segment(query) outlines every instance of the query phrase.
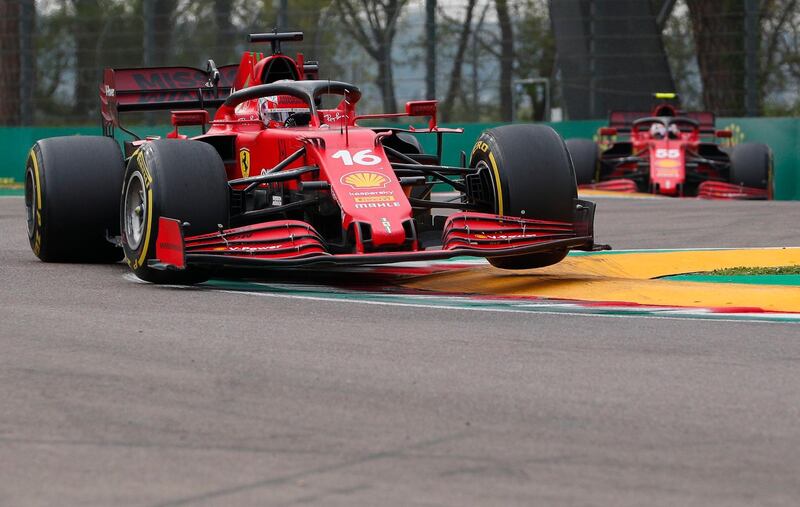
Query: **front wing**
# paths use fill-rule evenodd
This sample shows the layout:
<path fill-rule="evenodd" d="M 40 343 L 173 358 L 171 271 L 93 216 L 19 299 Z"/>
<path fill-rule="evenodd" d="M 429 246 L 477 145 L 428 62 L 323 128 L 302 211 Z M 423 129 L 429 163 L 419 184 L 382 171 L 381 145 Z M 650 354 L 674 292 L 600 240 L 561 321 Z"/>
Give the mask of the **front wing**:
<path fill-rule="evenodd" d="M 214 233 L 184 238 L 181 222 L 173 218 L 160 217 L 156 248 L 156 258 L 148 262 L 151 268 L 180 270 L 189 267 L 215 266 L 249 268 L 285 268 L 318 265 L 336 265 L 349 266 L 425 260 L 439 260 L 459 256 L 490 257 L 509 257 L 567 249 L 596 250 L 593 237 L 593 223 L 595 204 L 588 201 L 576 200 L 576 217 L 573 223 L 529 219 L 470 212 L 461 212 L 450 215 L 445 223 L 440 246 L 423 249 L 360 253 L 334 254 L 328 251 L 322 238 L 308 223 L 292 220 L 282 220 L 224 230 Z"/>

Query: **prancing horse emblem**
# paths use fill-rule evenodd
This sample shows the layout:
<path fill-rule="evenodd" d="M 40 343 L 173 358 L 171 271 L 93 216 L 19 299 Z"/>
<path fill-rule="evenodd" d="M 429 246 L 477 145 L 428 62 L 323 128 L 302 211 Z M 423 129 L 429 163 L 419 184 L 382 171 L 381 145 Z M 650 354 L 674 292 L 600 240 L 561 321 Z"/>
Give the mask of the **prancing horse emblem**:
<path fill-rule="evenodd" d="M 240 151 L 240 166 L 243 179 L 249 177 L 250 171 L 250 153 L 248 149 L 242 148 Z"/>

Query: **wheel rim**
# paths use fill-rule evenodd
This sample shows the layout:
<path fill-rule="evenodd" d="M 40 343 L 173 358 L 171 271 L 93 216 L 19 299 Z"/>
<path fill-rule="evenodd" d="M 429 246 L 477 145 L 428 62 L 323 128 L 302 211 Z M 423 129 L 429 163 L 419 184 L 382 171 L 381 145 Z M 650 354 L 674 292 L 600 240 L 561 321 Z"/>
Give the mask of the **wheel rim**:
<path fill-rule="evenodd" d="M 28 235 L 29 239 L 33 238 L 35 231 L 36 210 L 38 205 L 37 198 L 37 191 L 35 179 L 32 171 L 30 168 L 26 171 L 25 188 L 25 195 L 26 217 Z"/>
<path fill-rule="evenodd" d="M 127 182 L 124 203 L 124 223 L 125 241 L 131 250 L 137 250 L 141 244 L 146 225 L 147 205 L 144 182 L 141 173 L 137 171 L 132 174 Z"/>
<path fill-rule="evenodd" d="M 497 189 L 497 185 L 500 185 L 500 182 L 495 180 L 494 176 L 488 164 L 483 160 L 479 160 L 474 167 L 480 172 L 484 172 L 487 176 L 486 180 L 491 184 L 492 209 L 488 213 L 498 213 Z"/>

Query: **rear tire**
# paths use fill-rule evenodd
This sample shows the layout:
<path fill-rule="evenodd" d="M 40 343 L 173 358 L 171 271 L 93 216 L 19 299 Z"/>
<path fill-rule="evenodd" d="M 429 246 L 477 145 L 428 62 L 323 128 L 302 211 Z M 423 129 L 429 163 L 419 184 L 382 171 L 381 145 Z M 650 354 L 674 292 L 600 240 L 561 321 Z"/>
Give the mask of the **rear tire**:
<path fill-rule="evenodd" d="M 25 187 L 26 216 L 30 246 L 37 257 L 46 262 L 113 263 L 122 259 L 122 250 L 108 239 L 119 235 L 117 216 L 124 169 L 124 164 L 120 148 L 114 139 L 98 136 L 72 136 L 45 139 L 37 142 L 31 150 L 26 164 Z"/>
<path fill-rule="evenodd" d="M 756 188 L 769 189 L 772 183 L 773 161 L 771 149 L 766 144 L 758 143 L 744 143 L 734 147 L 731 153 L 730 183 Z"/>
<path fill-rule="evenodd" d="M 179 140 L 156 140 L 145 144 L 134 153 L 129 162 L 126 172 L 119 211 L 123 245 L 126 261 L 137 276 L 145 281 L 161 284 L 193 284 L 208 280 L 210 273 L 206 270 L 191 268 L 179 271 L 152 269 L 147 262 L 155 257 L 159 217 L 174 218 L 190 224 L 184 231 L 187 236 L 213 232 L 229 224 L 229 198 L 225 168 L 217 151 L 210 145 L 199 141 Z"/>
<path fill-rule="evenodd" d="M 574 218 L 577 189 L 573 165 L 563 139 L 549 126 L 521 124 L 504 126 L 488 130 L 480 136 L 473 150 L 470 162 L 471 167 L 485 166 L 491 173 L 495 188 L 494 209 L 489 211 L 500 215 L 535 219 L 572 222 Z M 548 266 L 561 261 L 568 253 L 565 247 L 553 251 L 516 256 L 488 258 L 493 266 L 505 269 L 524 269 Z"/>
<path fill-rule="evenodd" d="M 577 185 L 588 184 L 596 181 L 598 164 L 598 145 L 593 141 L 585 139 L 571 139 L 564 141 L 573 163 Z"/>

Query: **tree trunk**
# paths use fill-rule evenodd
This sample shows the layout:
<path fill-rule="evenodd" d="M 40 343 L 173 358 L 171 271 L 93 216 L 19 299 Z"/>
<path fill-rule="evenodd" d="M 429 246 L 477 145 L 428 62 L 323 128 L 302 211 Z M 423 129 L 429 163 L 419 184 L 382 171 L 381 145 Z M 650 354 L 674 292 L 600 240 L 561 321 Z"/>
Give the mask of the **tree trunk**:
<path fill-rule="evenodd" d="M 745 112 L 745 100 L 744 15 L 744 0 L 686 0 L 690 13 L 699 68 L 703 85 L 703 96 L 705 107 L 722 116 L 742 116 Z"/>
<path fill-rule="evenodd" d="M 98 22 L 101 10 L 98 0 L 74 0 L 75 12 L 74 25 L 76 60 L 75 68 L 76 74 L 73 111 L 76 119 L 87 119 L 92 117 L 92 111 L 98 106 L 97 91 L 101 76 L 101 70 L 97 68 L 97 46 L 96 42 Z"/>
<path fill-rule="evenodd" d="M 379 47 L 381 57 L 378 63 L 378 71 L 376 83 L 380 90 L 382 95 L 383 108 L 383 112 L 392 113 L 397 112 L 397 104 L 394 87 L 393 72 L 391 60 L 391 43 L 383 42 Z"/>
<path fill-rule="evenodd" d="M 177 6 L 177 0 L 154 0 L 154 57 L 155 65 L 169 65 L 171 35 L 174 23 L 174 17 Z"/>
<path fill-rule="evenodd" d="M 20 4 L 15 1 L 4 1 L 0 2 L 0 70 L 0 120 L 0 125 L 19 125 L 20 121 L 19 87 L 20 71 L 21 67 L 19 45 Z"/>
<path fill-rule="evenodd" d="M 425 38 L 426 44 L 426 99 L 431 100 L 436 100 L 436 16 L 435 16 L 437 0 L 425 0 L 426 14 L 426 19 L 425 28 L 426 34 Z"/>
<path fill-rule="evenodd" d="M 490 4 L 486 3 L 483 8 L 472 35 L 471 50 L 471 102 L 470 113 L 468 117 L 470 121 L 475 122 L 479 121 L 480 117 L 480 102 L 479 97 L 481 86 L 479 81 L 480 77 L 479 67 L 480 61 L 480 45 L 479 34 L 483 30 L 484 23 Z"/>
<path fill-rule="evenodd" d="M 335 0 L 333 5 L 338 9 L 339 18 L 355 40 L 377 63 L 378 69 L 376 84 L 381 92 L 383 102 L 384 112 L 396 112 L 397 108 L 392 67 L 392 47 L 397 28 L 397 23 L 401 13 L 408 0 L 386 0 L 382 2 L 371 2 L 364 0 L 357 2 L 353 0 Z"/>
<path fill-rule="evenodd" d="M 214 0 L 214 18 L 216 27 L 215 34 L 215 50 L 212 56 L 218 65 L 222 65 L 232 60 L 235 37 L 231 20 L 232 9 L 233 5 L 231 0 Z"/>
<path fill-rule="evenodd" d="M 465 18 L 459 38 L 457 50 L 453 63 L 452 71 L 447 93 L 441 108 L 441 115 L 443 123 L 451 120 L 453 106 L 457 97 L 462 94 L 461 86 L 463 73 L 463 62 L 471 31 L 472 19 L 476 0 L 469 0 L 466 13 Z"/>
<path fill-rule="evenodd" d="M 505 122 L 510 122 L 513 118 L 513 91 L 512 87 L 514 56 L 513 27 L 510 18 L 507 0 L 495 0 L 495 3 L 501 34 L 500 75 L 499 91 L 500 99 L 500 119 Z"/>
<path fill-rule="evenodd" d="M 34 98 L 34 92 L 37 86 L 36 59 L 35 33 L 36 21 L 36 0 L 20 0 L 20 11 L 21 21 L 19 25 L 20 29 L 20 97 L 19 102 L 20 106 L 20 125 L 33 125 L 35 115 Z"/>

